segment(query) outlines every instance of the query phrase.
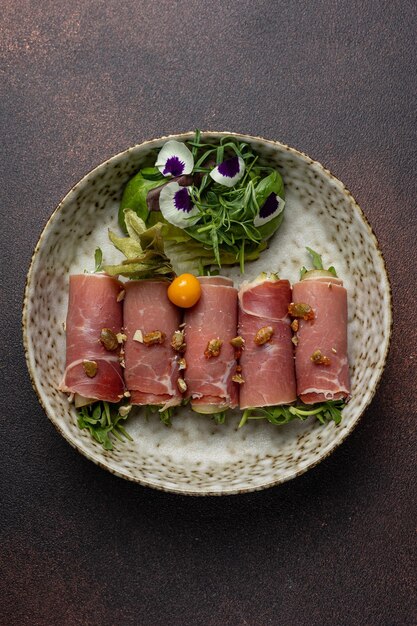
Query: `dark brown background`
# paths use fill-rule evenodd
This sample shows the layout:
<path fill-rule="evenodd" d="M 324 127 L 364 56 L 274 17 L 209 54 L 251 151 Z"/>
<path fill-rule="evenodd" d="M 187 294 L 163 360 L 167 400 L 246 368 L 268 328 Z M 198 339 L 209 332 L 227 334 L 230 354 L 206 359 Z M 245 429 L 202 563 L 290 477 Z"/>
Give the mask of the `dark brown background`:
<path fill-rule="evenodd" d="M 416 152 L 416 4 L 412 1 L 217 1 L 7 0 L 1 1 L 1 159 L 1 361 L 2 393 L 1 466 L 0 624 L 187 625 L 409 625 L 417 623 L 415 610 L 416 398 Z M 381 243 L 392 281 L 395 308 L 393 340 L 388 364 L 377 396 L 354 433 L 330 458 L 302 477 L 280 487 L 251 495 L 219 498 L 191 498 L 157 492 L 115 478 L 77 454 L 53 429 L 37 402 L 26 371 L 20 333 L 21 305 L 26 271 L 39 234 L 59 199 L 91 168 L 120 150 L 144 139 L 197 127 L 245 132 L 281 140 L 320 160 L 345 182 L 367 214 Z M 379 314 L 377 301 L 369 317 Z"/>

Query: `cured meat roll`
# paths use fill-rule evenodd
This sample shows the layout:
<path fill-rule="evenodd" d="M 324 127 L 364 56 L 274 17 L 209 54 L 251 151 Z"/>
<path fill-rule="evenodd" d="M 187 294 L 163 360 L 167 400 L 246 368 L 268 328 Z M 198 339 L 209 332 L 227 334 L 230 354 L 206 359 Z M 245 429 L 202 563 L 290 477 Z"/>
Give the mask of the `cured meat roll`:
<path fill-rule="evenodd" d="M 94 399 L 117 403 L 123 397 L 124 385 L 122 370 L 119 360 L 120 346 L 115 335 L 122 331 L 122 303 L 119 298 L 124 286 L 117 280 L 104 274 L 70 275 L 68 311 L 66 321 L 66 368 L 60 389 L 65 392 L 77 394 L 87 400 L 86 402 L 76 396 L 76 404 L 80 405 Z"/>
<path fill-rule="evenodd" d="M 293 286 L 293 304 L 290 309 L 295 319 L 296 340 L 297 344 L 295 358 L 298 396 L 304 403 L 309 404 L 347 398 L 350 392 L 349 370 L 347 352 L 347 292 L 341 280 L 331 275 L 326 276 L 321 272 L 307 272 L 304 278 Z"/>
<path fill-rule="evenodd" d="M 240 363 L 244 382 L 240 386 L 240 409 L 280 405 L 291 403 L 296 400 L 296 388 L 292 336 L 287 308 L 291 301 L 291 287 L 289 281 L 270 278 L 261 278 L 241 286 L 239 293 L 239 334 L 245 341 L 241 354 Z"/>
<path fill-rule="evenodd" d="M 179 328 L 181 321 L 181 311 L 167 299 L 167 281 L 141 280 L 139 281 L 130 281 L 125 284 L 126 294 L 124 300 L 124 328 L 126 336 L 125 347 L 125 376 L 126 386 L 130 394 L 130 403 L 137 405 L 158 405 L 166 408 L 181 404 L 182 396 L 178 387 L 179 369 L 177 356 L 171 345 L 172 336 Z"/>
<path fill-rule="evenodd" d="M 214 413 L 238 406 L 238 385 L 232 380 L 236 372 L 236 363 L 233 346 L 229 342 L 236 336 L 237 322 L 237 291 L 233 286 L 232 280 L 219 276 L 214 277 L 198 277 L 201 284 L 201 297 L 196 305 L 185 312 L 186 361 L 187 365 L 184 378 L 187 385 L 187 394 L 191 401 L 192 409 L 200 413 Z"/>

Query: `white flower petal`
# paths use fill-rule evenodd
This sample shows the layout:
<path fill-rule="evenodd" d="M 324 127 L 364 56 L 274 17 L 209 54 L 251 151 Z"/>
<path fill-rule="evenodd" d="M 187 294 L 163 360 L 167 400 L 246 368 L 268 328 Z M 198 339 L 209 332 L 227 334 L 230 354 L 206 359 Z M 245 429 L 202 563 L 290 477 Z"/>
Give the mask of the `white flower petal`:
<path fill-rule="evenodd" d="M 174 140 L 170 140 L 164 144 L 159 153 L 155 165 L 164 176 L 178 176 L 191 173 L 194 166 L 194 159 L 192 153 L 185 144 Z"/>
<path fill-rule="evenodd" d="M 170 223 L 181 228 L 186 228 L 194 224 L 199 215 L 199 209 L 191 204 L 191 200 L 187 187 L 181 187 L 175 180 L 162 187 L 160 194 L 159 203 L 160 209 L 165 219 Z"/>
<path fill-rule="evenodd" d="M 257 227 L 262 225 L 270 221 L 279 215 L 284 209 L 285 205 L 285 201 L 278 195 L 271 193 L 268 197 L 263 205 L 260 209 L 258 214 L 254 217 L 254 226 Z"/>
<path fill-rule="evenodd" d="M 245 172 L 245 167 L 244 160 L 240 157 L 235 156 L 224 161 L 213 169 L 210 173 L 210 177 L 216 182 L 227 187 L 233 187 L 243 176 Z"/>

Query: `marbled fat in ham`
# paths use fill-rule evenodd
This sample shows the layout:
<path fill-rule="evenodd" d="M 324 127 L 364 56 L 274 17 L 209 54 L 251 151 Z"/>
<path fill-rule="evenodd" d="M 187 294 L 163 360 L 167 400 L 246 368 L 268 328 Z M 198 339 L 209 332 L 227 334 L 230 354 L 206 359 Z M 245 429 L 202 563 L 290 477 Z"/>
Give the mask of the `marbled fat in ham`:
<path fill-rule="evenodd" d="M 122 303 L 117 301 L 118 296 L 123 288 L 122 284 L 114 278 L 103 274 L 70 275 L 68 311 L 66 321 L 66 368 L 60 389 L 65 392 L 78 394 L 86 398 L 117 402 L 123 397 L 124 389 L 122 369 L 119 362 L 119 350 L 109 352 L 100 341 L 102 328 L 107 328 L 116 334 L 121 332 L 122 324 Z M 85 360 L 97 363 L 97 374 L 91 378 L 86 374 L 83 364 Z"/>
<path fill-rule="evenodd" d="M 340 279 L 331 277 L 320 277 L 303 280 L 295 284 L 293 288 L 293 299 L 295 303 L 304 303 L 310 305 L 314 312 L 314 320 L 300 320 L 297 336 L 296 360 L 297 392 L 301 400 L 308 405 L 329 400 L 335 400 L 349 397 L 350 391 L 349 370 L 347 352 L 347 293 Z M 330 364 L 317 364 L 312 361 L 311 357 L 318 349 L 323 356 L 329 357 Z"/>
<path fill-rule="evenodd" d="M 239 291 L 239 333 L 246 341 L 240 360 L 244 382 L 240 387 L 240 409 L 287 404 L 296 400 L 296 388 L 292 336 L 288 314 L 288 306 L 291 301 L 291 286 L 287 280 L 258 280 L 242 285 Z M 271 339 L 262 345 L 255 344 L 255 336 L 260 329 L 270 325 L 274 331 Z"/>
<path fill-rule="evenodd" d="M 187 365 L 184 377 L 188 387 L 187 394 L 191 399 L 191 405 L 194 410 L 207 413 L 221 411 L 229 407 L 235 408 L 238 404 L 238 385 L 231 380 L 236 370 L 236 362 L 230 340 L 236 336 L 237 322 L 237 291 L 233 286 L 233 281 L 224 277 L 200 277 L 201 289 L 201 298 L 195 306 L 185 312 L 186 359 Z M 223 341 L 219 355 L 208 358 L 204 355 L 208 342 L 217 338 Z"/>
<path fill-rule="evenodd" d="M 146 280 L 130 281 L 125 284 L 126 292 L 124 303 L 124 327 L 127 338 L 125 344 L 125 379 L 127 388 L 131 394 L 130 399 L 131 404 L 144 405 L 174 406 L 181 403 L 182 397 L 177 385 L 179 376 L 177 356 L 170 344 L 173 333 L 178 329 L 181 322 L 181 311 L 167 299 L 167 291 L 168 283 L 164 281 Z M 137 330 L 141 331 L 142 335 L 155 331 L 159 331 L 165 334 L 165 339 L 162 344 L 146 345 L 133 338 Z"/>

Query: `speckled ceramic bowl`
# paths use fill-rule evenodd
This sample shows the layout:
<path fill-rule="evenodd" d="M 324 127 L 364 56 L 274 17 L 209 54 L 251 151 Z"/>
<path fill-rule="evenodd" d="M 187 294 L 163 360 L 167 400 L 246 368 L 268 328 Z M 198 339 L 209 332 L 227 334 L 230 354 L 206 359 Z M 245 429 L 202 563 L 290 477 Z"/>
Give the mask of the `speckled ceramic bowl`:
<path fill-rule="evenodd" d="M 254 278 L 261 270 L 274 271 L 294 282 L 298 279 L 299 267 L 308 262 L 305 246 L 321 251 L 326 265 L 334 264 L 349 292 L 349 354 L 352 384 L 352 399 L 343 412 L 342 424 L 337 427 L 332 423 L 324 427 L 313 420 L 279 427 L 256 421 L 237 431 L 239 414 L 232 415 L 224 426 L 217 426 L 208 418 L 194 414 L 185 409 L 175 418 L 171 428 L 166 427 L 156 418 L 146 421 L 139 410 L 130 416 L 126 426 L 135 441 L 116 444 L 114 451 L 107 452 L 84 431 L 78 430 L 75 410 L 58 388 L 64 369 L 65 357 L 65 336 L 63 325 L 66 314 L 69 274 L 93 269 L 93 251 L 99 245 L 110 263 L 116 253 L 107 242 L 107 227 L 117 228 L 117 209 L 124 185 L 141 166 L 154 163 L 154 156 L 167 138 L 159 138 L 128 149 L 102 164 L 87 175 L 69 192 L 50 218 L 36 246 L 27 280 L 23 317 L 23 331 L 27 362 L 34 388 L 48 416 L 58 430 L 77 450 L 102 467 L 124 478 L 163 490 L 192 494 L 227 494 L 257 490 L 289 480 L 311 468 L 338 446 L 352 430 L 372 398 L 383 370 L 388 351 L 391 327 L 391 304 L 390 287 L 383 259 L 376 239 L 362 212 L 342 183 L 321 165 L 300 152 L 280 143 L 249 136 L 236 135 L 252 144 L 265 161 L 277 167 L 284 177 L 287 201 L 285 218 L 282 226 L 258 261 L 247 265 L 246 278 Z M 238 284 L 242 279 L 237 269 L 228 272 Z M 207 132 L 202 137 L 218 138 L 227 133 Z M 368 317 L 375 301 L 379 303 L 377 316 Z M 189 132 L 175 137 L 183 141 L 192 136 Z"/>

